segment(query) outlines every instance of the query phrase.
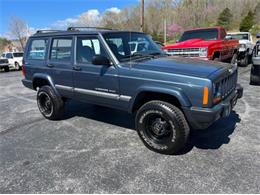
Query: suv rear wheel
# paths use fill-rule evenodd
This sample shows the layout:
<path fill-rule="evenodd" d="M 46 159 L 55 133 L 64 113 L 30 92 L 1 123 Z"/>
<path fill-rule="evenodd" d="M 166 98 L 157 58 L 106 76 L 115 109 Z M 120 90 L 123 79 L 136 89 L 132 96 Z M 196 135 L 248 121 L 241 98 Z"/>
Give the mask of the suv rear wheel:
<path fill-rule="evenodd" d="M 37 101 L 38 107 L 42 115 L 46 118 L 50 120 L 56 120 L 61 119 L 64 111 L 64 103 L 62 99 L 58 96 L 56 94 L 52 88 L 50 86 L 46 85 L 45 85 L 38 90 L 37 97 Z"/>
<path fill-rule="evenodd" d="M 15 62 L 15 68 L 17 71 L 21 70 L 21 68 L 18 62 Z"/>
<path fill-rule="evenodd" d="M 237 65 L 236 66 L 238 65 L 237 61 L 237 57 L 238 57 L 237 53 L 234 53 L 231 59 L 231 62 L 229 62 L 233 65 Z"/>
<path fill-rule="evenodd" d="M 249 57 L 248 52 L 246 52 L 244 58 L 240 60 L 239 66 L 246 67 L 248 65 L 248 61 Z"/>
<path fill-rule="evenodd" d="M 160 101 L 150 101 L 142 106 L 138 111 L 136 117 L 136 128 L 141 139 L 146 146 L 150 149 L 157 152 L 164 154 L 175 154 L 182 149 L 185 145 L 187 141 L 189 134 L 190 130 L 187 122 L 181 110 L 173 105 L 166 102 Z"/>

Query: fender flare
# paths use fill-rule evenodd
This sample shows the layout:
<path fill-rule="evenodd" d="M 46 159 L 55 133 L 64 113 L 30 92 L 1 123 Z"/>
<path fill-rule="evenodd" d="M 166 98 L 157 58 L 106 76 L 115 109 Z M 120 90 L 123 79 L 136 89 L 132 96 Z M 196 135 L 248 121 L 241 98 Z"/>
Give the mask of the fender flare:
<path fill-rule="evenodd" d="M 48 83 L 53 89 L 58 96 L 60 96 L 60 95 L 56 88 L 55 89 L 55 85 L 52 79 L 49 75 L 41 73 L 35 73 L 33 76 L 32 80 L 34 84 L 35 79 L 42 79 L 47 81 Z"/>
<path fill-rule="evenodd" d="M 164 86 L 163 87 L 151 86 L 143 86 L 139 88 L 138 87 L 137 93 L 131 99 L 129 107 L 129 111 L 131 112 L 136 102 L 137 96 L 144 92 L 162 93 L 168 95 L 170 95 L 176 98 L 180 103 L 182 107 L 190 107 L 191 105 L 191 103 L 189 99 L 185 93 L 179 88 L 173 87 L 168 88 Z"/>

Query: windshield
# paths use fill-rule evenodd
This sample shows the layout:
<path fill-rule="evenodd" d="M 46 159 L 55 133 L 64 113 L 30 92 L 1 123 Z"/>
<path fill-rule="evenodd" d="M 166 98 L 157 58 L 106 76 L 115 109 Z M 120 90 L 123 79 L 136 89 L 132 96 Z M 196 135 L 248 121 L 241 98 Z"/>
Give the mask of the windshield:
<path fill-rule="evenodd" d="M 104 38 L 111 50 L 117 58 L 119 62 L 128 61 L 138 59 L 145 57 L 152 57 L 156 55 L 160 55 L 164 54 L 164 52 L 160 50 L 156 43 L 153 42 L 150 37 L 145 34 L 136 32 L 117 32 L 113 33 L 109 32 L 111 33 L 104 33 L 103 36 Z"/>
<path fill-rule="evenodd" d="M 16 57 L 23 57 L 23 53 L 13 53 L 13 56 Z"/>
<path fill-rule="evenodd" d="M 232 39 L 243 40 L 249 40 L 249 38 L 248 34 L 228 34 L 228 37 L 229 35 Z"/>
<path fill-rule="evenodd" d="M 181 42 L 192 39 L 196 39 L 211 40 L 217 40 L 218 38 L 218 30 L 216 29 L 199 29 L 201 30 L 196 30 L 188 31 L 184 32 L 181 38 L 180 37 L 180 42 Z"/>

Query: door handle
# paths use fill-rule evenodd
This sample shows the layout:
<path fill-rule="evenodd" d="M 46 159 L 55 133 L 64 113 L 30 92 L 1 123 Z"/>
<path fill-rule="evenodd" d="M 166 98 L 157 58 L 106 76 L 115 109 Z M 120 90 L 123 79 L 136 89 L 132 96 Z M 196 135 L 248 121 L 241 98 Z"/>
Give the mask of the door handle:
<path fill-rule="evenodd" d="M 73 66 L 73 70 L 80 71 L 81 71 L 81 67 L 79 66 Z"/>
<path fill-rule="evenodd" d="M 46 66 L 51 68 L 55 66 L 52 64 L 46 64 L 48 65 Z"/>

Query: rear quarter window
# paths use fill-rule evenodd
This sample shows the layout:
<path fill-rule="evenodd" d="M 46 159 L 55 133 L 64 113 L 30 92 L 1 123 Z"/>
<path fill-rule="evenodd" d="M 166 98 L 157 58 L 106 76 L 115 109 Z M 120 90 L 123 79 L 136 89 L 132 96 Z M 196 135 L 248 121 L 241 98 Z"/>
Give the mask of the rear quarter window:
<path fill-rule="evenodd" d="M 29 48 L 28 52 L 27 59 L 36 60 L 44 60 L 46 55 L 48 42 L 48 39 L 38 39 L 36 40 L 32 40 L 30 45 Z"/>

